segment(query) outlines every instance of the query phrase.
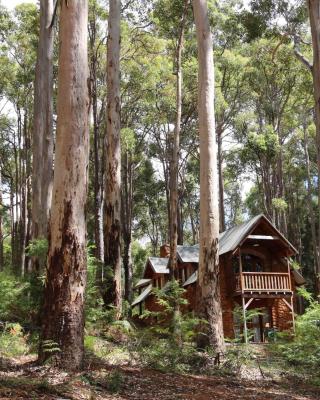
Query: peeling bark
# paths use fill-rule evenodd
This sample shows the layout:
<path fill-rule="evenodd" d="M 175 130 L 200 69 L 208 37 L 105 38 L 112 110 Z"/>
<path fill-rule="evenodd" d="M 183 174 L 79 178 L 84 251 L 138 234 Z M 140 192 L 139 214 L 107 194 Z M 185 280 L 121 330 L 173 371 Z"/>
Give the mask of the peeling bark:
<path fill-rule="evenodd" d="M 214 73 L 212 36 L 210 29 L 207 4 L 207 0 L 193 0 L 193 6 L 196 28 L 198 51 L 198 104 L 200 147 L 200 247 L 197 289 L 197 313 L 199 317 L 205 320 L 208 324 L 201 324 L 201 330 L 198 336 L 198 344 L 201 348 L 211 345 L 216 353 L 223 353 L 225 348 L 223 334 L 222 314 L 220 296 L 219 271 L 219 214 L 218 195 L 217 158 L 214 112 Z"/>
<path fill-rule="evenodd" d="M 89 108 L 88 85 L 87 34 L 88 4 L 86 0 L 70 0 L 61 4 L 59 37 L 60 41 L 58 83 L 58 116 L 53 194 L 50 227 L 47 274 L 45 285 L 39 360 L 43 362 L 50 357 L 57 366 L 70 370 L 75 370 L 82 367 L 84 348 L 83 342 L 84 328 L 84 294 L 86 282 L 86 224 L 85 211 L 88 179 L 89 139 L 88 120 Z M 46 352 L 46 344 L 48 340 L 61 350 L 53 352 Z"/>

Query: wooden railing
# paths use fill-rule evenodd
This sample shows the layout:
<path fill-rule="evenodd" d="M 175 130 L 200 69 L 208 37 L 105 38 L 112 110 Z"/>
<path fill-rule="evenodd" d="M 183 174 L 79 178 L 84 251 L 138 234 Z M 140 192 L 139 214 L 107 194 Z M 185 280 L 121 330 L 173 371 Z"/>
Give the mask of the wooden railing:
<path fill-rule="evenodd" d="M 241 274 L 236 274 L 236 292 L 259 292 L 264 293 L 287 292 L 291 291 L 290 276 L 288 273 L 259 272 L 258 272 L 244 272 Z"/>

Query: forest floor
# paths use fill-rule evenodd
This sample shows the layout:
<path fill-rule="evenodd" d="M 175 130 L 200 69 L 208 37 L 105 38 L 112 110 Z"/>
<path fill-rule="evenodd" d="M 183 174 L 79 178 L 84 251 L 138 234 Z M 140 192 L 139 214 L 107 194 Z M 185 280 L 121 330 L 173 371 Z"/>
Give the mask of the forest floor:
<path fill-rule="evenodd" d="M 172 400 L 176 399 L 191 400 L 240 400 L 254 399 L 265 400 L 320 400 L 320 388 L 311 387 L 297 381 L 283 377 L 278 379 L 261 377 L 257 380 L 256 372 L 247 371 L 246 378 L 237 379 L 229 376 L 181 375 L 156 371 L 122 364 L 113 365 L 100 359 L 88 358 L 86 368 L 80 373 L 70 374 L 60 371 L 49 366 L 36 366 L 35 356 L 25 356 L 12 359 L 0 359 L 0 400 L 8 399 L 27 400 L 39 399 L 46 400 L 114 400 L 123 400 L 127 399 L 138 400 Z"/>

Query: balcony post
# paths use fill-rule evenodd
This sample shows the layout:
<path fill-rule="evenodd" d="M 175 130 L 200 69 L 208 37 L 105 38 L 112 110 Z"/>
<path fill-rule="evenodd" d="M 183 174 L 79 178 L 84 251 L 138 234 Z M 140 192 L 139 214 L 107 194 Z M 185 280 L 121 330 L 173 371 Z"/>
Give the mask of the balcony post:
<path fill-rule="evenodd" d="M 240 281 L 240 285 L 241 293 L 245 292 L 244 291 L 243 273 L 242 261 L 241 250 L 242 249 L 239 249 L 239 271 Z"/>
<path fill-rule="evenodd" d="M 239 247 L 239 268 L 240 280 L 241 296 L 242 300 L 243 316 L 243 322 L 244 338 L 246 345 L 248 342 L 247 324 L 246 317 L 246 308 L 244 294 L 244 287 L 243 276 L 242 259 L 241 254 L 241 250 Z"/>
<path fill-rule="evenodd" d="M 292 324 L 293 332 L 295 335 L 295 319 L 294 310 L 293 293 L 293 289 L 291 279 L 291 277 L 290 264 L 288 256 L 287 258 L 288 274 L 290 290 L 292 291 L 292 294 L 290 300 L 291 300 L 291 304 L 292 320 Z"/>

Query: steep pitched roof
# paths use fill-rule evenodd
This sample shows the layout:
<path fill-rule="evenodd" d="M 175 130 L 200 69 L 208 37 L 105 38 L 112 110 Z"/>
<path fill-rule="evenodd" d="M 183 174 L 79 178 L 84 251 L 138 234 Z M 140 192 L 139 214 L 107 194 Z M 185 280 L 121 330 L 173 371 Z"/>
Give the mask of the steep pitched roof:
<path fill-rule="evenodd" d="M 182 286 L 185 287 L 196 282 L 197 280 L 198 275 L 198 271 L 195 271 L 183 284 Z"/>
<path fill-rule="evenodd" d="M 149 257 L 148 261 L 150 264 L 155 273 L 162 274 L 169 274 L 168 263 L 168 258 Z"/>
<path fill-rule="evenodd" d="M 264 217 L 261 213 L 260 215 L 254 217 L 248 221 L 240 225 L 234 227 L 228 230 L 221 233 L 219 237 L 219 255 L 222 255 L 231 251 L 233 251 L 240 245 L 243 240 L 250 232 L 256 225 L 259 220 Z"/>
<path fill-rule="evenodd" d="M 152 279 L 140 279 L 136 284 L 134 287 L 135 289 L 141 287 L 145 286 L 152 281 L 150 280 Z"/>
<path fill-rule="evenodd" d="M 276 228 L 263 214 L 261 214 L 254 217 L 248 221 L 240 225 L 234 227 L 226 231 L 222 232 L 219 236 L 219 256 L 235 250 L 244 240 L 257 225 L 261 220 L 266 221 L 279 237 L 282 240 L 290 247 L 293 253 L 297 253 L 297 251 L 294 247 Z M 193 246 L 178 246 L 178 255 L 181 261 L 185 263 L 199 263 L 199 245 L 195 245 Z"/>
<path fill-rule="evenodd" d="M 182 262 L 189 263 L 198 263 L 199 261 L 199 244 L 192 246 L 183 246 L 179 245 L 177 246 L 177 250 L 178 256 Z"/>
<path fill-rule="evenodd" d="M 152 284 L 150 284 L 133 302 L 131 305 L 132 307 L 140 303 L 146 299 L 150 294 L 153 288 Z"/>

